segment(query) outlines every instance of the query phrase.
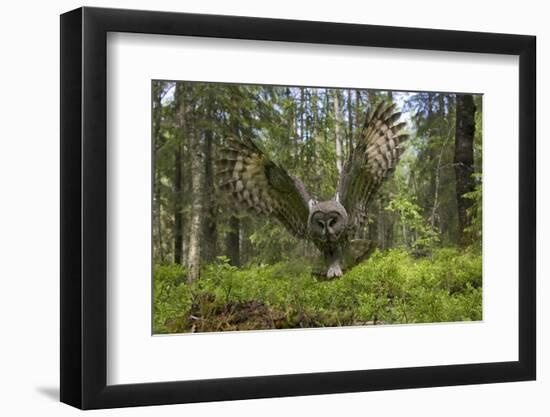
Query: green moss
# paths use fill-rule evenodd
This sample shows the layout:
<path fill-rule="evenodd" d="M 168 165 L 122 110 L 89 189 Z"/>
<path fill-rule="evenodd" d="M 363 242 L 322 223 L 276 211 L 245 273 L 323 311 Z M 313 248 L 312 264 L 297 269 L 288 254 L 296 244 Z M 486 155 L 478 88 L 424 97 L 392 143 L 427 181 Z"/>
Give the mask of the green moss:
<path fill-rule="evenodd" d="M 438 249 L 429 257 L 416 259 L 403 250 L 390 250 L 383 253 L 375 252 L 371 258 L 346 273 L 342 278 L 331 281 L 317 281 L 311 273 L 311 266 L 302 261 L 291 261 L 269 265 L 254 265 L 243 268 L 234 268 L 222 257 L 217 264 L 208 265 L 203 269 L 201 279 L 191 284 L 186 283 L 186 270 L 180 266 L 156 266 L 154 289 L 154 333 L 277 328 L 341 326 L 387 323 L 417 323 L 482 320 L 482 263 L 480 254 L 463 253 L 453 249 Z"/>

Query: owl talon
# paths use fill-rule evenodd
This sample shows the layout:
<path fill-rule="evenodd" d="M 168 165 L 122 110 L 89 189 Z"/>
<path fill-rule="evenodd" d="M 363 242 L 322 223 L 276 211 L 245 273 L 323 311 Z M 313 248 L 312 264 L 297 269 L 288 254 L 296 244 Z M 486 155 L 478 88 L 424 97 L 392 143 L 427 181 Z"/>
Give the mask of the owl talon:
<path fill-rule="evenodd" d="M 330 266 L 327 272 L 327 278 L 331 279 L 332 278 L 341 277 L 343 274 L 342 270 L 339 264 L 334 264 Z"/>

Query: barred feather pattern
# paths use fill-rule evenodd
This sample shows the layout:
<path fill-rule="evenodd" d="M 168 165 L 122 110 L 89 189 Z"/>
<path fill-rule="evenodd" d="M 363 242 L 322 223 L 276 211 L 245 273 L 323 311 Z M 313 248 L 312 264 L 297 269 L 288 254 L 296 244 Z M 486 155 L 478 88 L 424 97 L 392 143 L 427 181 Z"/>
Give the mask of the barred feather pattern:
<path fill-rule="evenodd" d="M 395 111 L 395 104 L 380 103 L 372 113 L 368 112 L 366 116 L 364 125 L 355 148 L 351 154 L 343 169 L 338 187 L 338 195 L 350 218 L 350 228 L 354 229 L 365 224 L 367 213 L 367 206 L 388 176 L 395 170 L 403 150 L 403 142 L 408 139 L 408 135 L 400 133 L 405 126 L 406 122 L 398 122 L 402 113 Z"/>
<path fill-rule="evenodd" d="M 259 214 L 274 217 L 278 220 L 296 237 L 306 238 L 309 209 L 308 203 L 310 198 L 302 182 L 291 176 L 282 168 L 273 162 L 249 139 L 242 139 L 228 138 L 220 150 L 216 165 L 216 174 L 218 187 L 229 206 L 238 209 L 244 209 Z"/>

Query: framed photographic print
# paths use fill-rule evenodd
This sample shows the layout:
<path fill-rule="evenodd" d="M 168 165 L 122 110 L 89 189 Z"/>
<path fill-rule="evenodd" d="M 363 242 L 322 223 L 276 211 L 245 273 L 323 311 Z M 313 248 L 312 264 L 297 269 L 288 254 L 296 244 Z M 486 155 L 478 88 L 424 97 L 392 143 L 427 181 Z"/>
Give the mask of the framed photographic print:
<path fill-rule="evenodd" d="M 85 409 L 531 380 L 536 376 L 535 327 L 535 37 L 526 36 L 243 17 L 93 8 L 83 8 L 61 15 L 61 401 Z"/>

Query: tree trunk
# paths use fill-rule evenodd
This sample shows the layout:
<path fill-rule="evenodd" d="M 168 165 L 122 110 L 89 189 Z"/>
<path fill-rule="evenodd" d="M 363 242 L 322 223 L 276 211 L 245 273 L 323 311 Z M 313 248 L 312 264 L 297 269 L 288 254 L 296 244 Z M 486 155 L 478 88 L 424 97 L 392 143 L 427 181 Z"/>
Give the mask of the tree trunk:
<path fill-rule="evenodd" d="M 192 188 L 191 189 L 191 216 L 189 234 L 188 263 L 188 281 L 192 282 L 200 277 L 200 272 L 201 234 L 203 210 L 203 201 L 204 168 L 203 159 L 201 154 L 199 133 L 193 130 L 190 134 Z"/>
<path fill-rule="evenodd" d="M 162 224 L 162 200 L 160 182 L 160 174 L 156 173 L 154 181 L 154 215 L 156 226 L 153 230 L 156 230 L 156 239 L 157 255 L 160 263 L 164 263 L 164 248 Z"/>
<path fill-rule="evenodd" d="M 338 174 L 340 175 L 342 171 L 342 141 L 340 125 L 341 125 L 341 118 L 339 98 L 339 94 L 338 90 L 334 90 L 334 97 L 333 104 L 334 108 L 335 126 L 335 137 L 336 165 Z"/>
<path fill-rule="evenodd" d="M 366 116 L 362 113 L 364 113 L 362 109 L 362 94 L 361 90 L 355 90 L 355 123 L 356 127 L 360 130 L 364 121 L 364 117 Z"/>
<path fill-rule="evenodd" d="M 302 87 L 300 87 L 300 109 L 299 107 L 300 113 L 300 128 L 299 137 L 301 140 L 301 144 L 305 138 L 305 120 L 304 116 L 305 100 L 305 89 Z"/>
<path fill-rule="evenodd" d="M 158 166 L 158 153 L 163 144 L 161 133 L 162 109 L 162 83 L 158 82 L 154 84 L 153 91 L 154 98 L 153 109 L 153 162 L 154 166 L 153 171 L 153 214 L 154 224 L 153 231 L 155 252 L 153 257 L 161 263 L 164 262 L 163 238 L 162 227 L 162 208 L 160 180 L 160 174 Z"/>
<path fill-rule="evenodd" d="M 313 167 L 316 167 L 312 171 L 313 175 L 313 179 L 312 183 L 317 184 L 321 183 L 322 177 L 321 150 L 322 145 L 321 138 L 319 131 L 319 120 L 318 113 L 319 111 L 317 90 L 313 90 L 312 103 L 313 120 L 312 124 L 313 146 Z"/>
<path fill-rule="evenodd" d="M 386 225 L 385 230 L 385 249 L 392 248 L 394 244 L 394 226 L 395 222 L 393 213 L 389 213 L 385 212 Z"/>
<path fill-rule="evenodd" d="M 202 257 L 205 262 L 212 262 L 216 256 L 217 248 L 217 208 L 215 196 L 214 182 L 213 155 L 213 142 L 214 140 L 212 128 L 206 128 L 204 132 L 204 188 L 203 193 L 205 206 L 204 211 L 206 215 L 203 224 L 203 232 Z M 208 120 L 214 124 L 214 113 L 210 107 L 208 113 Z"/>
<path fill-rule="evenodd" d="M 475 183 L 472 177 L 474 160 L 473 146 L 475 129 L 475 107 L 472 95 L 457 95 L 456 100 L 456 116 L 455 147 L 454 162 L 456 181 L 456 194 L 458 213 L 458 228 L 459 244 L 464 245 L 468 244 L 464 230 L 469 224 L 467 212 L 472 205 L 472 201 L 464 197 L 464 194 L 473 191 L 475 187 Z"/>
<path fill-rule="evenodd" d="M 182 190 L 182 146 L 179 142 L 175 153 L 174 168 L 174 233 L 173 231 L 174 238 L 174 263 L 182 264 L 183 246 L 183 223 Z"/>
<path fill-rule="evenodd" d="M 348 128 L 347 143 L 347 156 L 351 155 L 353 148 L 353 136 L 354 132 L 353 125 L 354 120 L 353 119 L 353 105 L 352 101 L 353 95 L 353 91 L 350 89 L 348 89 L 348 93 L 347 108 Z"/>
<path fill-rule="evenodd" d="M 430 219 L 431 226 L 435 231 L 436 225 L 440 230 L 440 222 L 436 222 L 437 215 L 437 211 L 439 207 L 439 195 L 440 183 L 442 164 L 443 154 L 447 146 L 448 141 L 451 137 L 451 130 L 449 129 L 447 136 L 440 151 L 436 167 L 435 176 L 434 196 L 432 209 Z"/>
<path fill-rule="evenodd" d="M 328 115 L 330 114 L 329 105 L 330 100 L 329 93 L 329 89 L 325 89 L 324 106 L 323 104 L 324 116 L 323 130 L 324 136 L 324 140 L 325 144 L 328 143 L 328 130 L 329 128 L 327 124 Z"/>
<path fill-rule="evenodd" d="M 407 229 L 405 222 L 402 222 L 402 236 L 405 248 L 409 248 L 408 238 Z"/>
<path fill-rule="evenodd" d="M 226 235 L 226 251 L 232 265 L 236 266 L 240 266 L 240 219 L 234 215 L 232 215 L 229 220 L 229 224 L 230 230 Z"/>
<path fill-rule="evenodd" d="M 241 234 L 240 219 L 232 213 L 228 221 L 229 229 L 225 236 L 225 243 L 226 253 L 230 260 L 231 265 L 236 266 L 240 266 L 241 262 L 240 255 L 240 236 Z M 231 115 L 229 121 L 229 133 L 234 136 L 241 137 L 242 135 L 242 127 L 241 118 L 243 117 L 241 113 L 241 96 L 233 93 L 230 100 Z M 296 132 L 295 122 L 296 124 L 294 108 L 293 110 L 292 108 L 290 120 L 288 141 L 292 144 L 292 139 Z M 291 98 L 291 91 L 287 88 L 286 93 L 287 97 Z"/>
<path fill-rule="evenodd" d="M 183 84 L 178 84 L 176 88 L 176 120 L 178 129 L 176 150 L 174 157 L 174 176 L 173 180 L 174 186 L 174 199 L 173 206 L 174 228 L 173 232 L 174 240 L 174 263 L 182 264 L 183 252 L 183 204 L 182 181 L 182 167 L 183 147 L 182 143 L 187 133 L 186 112 L 186 105 L 184 97 L 185 92 Z"/>
<path fill-rule="evenodd" d="M 377 241 L 378 239 L 378 247 L 382 250 L 386 249 L 386 241 L 385 243 L 386 232 L 384 211 L 384 207 L 382 197 L 379 197 L 377 201 L 378 217 L 377 232 L 378 236 Z"/>

